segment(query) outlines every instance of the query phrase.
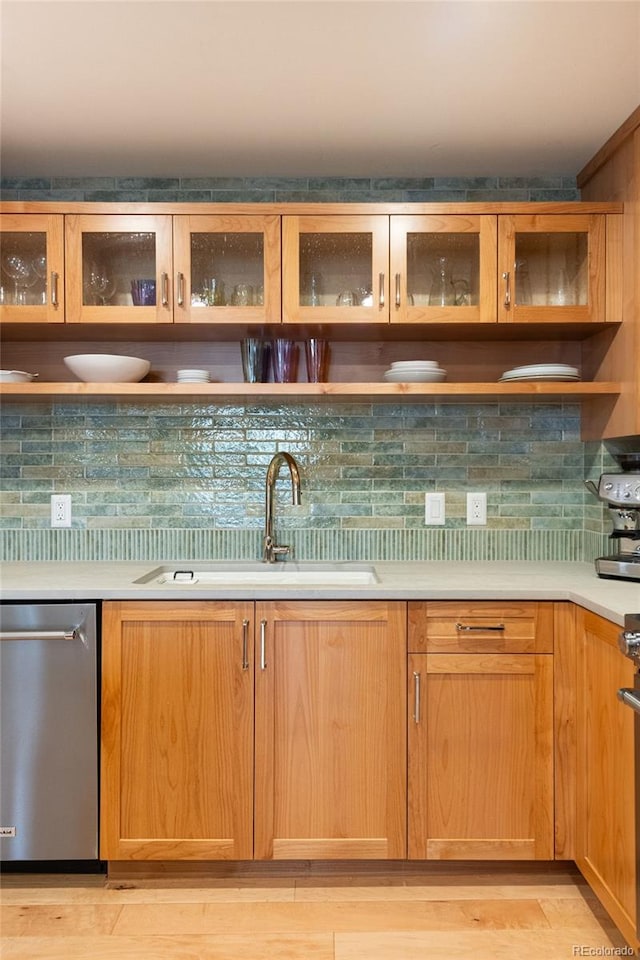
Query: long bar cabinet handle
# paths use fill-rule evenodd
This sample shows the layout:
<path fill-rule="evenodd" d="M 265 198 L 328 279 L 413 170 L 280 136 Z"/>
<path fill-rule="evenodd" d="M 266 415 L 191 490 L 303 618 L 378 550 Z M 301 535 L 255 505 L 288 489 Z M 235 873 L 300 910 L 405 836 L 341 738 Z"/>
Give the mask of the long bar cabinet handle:
<path fill-rule="evenodd" d="M 421 673 L 413 671 L 414 687 L 414 710 L 413 719 L 416 724 L 420 723 L 421 704 L 420 700 L 421 688 Z"/>
<path fill-rule="evenodd" d="M 634 690 L 627 688 L 623 688 L 618 690 L 617 696 L 620 701 L 630 707 L 640 715 L 640 695 Z"/>
<path fill-rule="evenodd" d="M 184 306 L 184 274 L 181 272 L 177 272 L 177 302 L 179 306 Z"/>
<path fill-rule="evenodd" d="M 511 305 L 511 291 L 510 272 L 506 271 L 502 275 L 503 280 L 505 280 L 505 286 L 504 307 L 508 309 Z"/>
<path fill-rule="evenodd" d="M 167 272 L 161 272 L 161 303 L 163 307 L 169 306 L 169 278 Z"/>
<path fill-rule="evenodd" d="M 401 304 L 401 277 L 400 273 L 395 273 L 395 304 L 396 308 L 399 308 Z"/>
<path fill-rule="evenodd" d="M 243 619 L 242 624 L 242 670 L 244 671 L 249 669 L 248 651 L 248 635 L 249 619 Z"/>
<path fill-rule="evenodd" d="M 385 274 L 380 272 L 379 277 L 379 306 L 380 308 L 384 307 L 385 303 Z"/>
<path fill-rule="evenodd" d="M 0 631 L 0 641 L 49 640 L 75 641 L 79 635 L 77 628 L 68 631 L 62 630 L 53 631 L 39 630 Z"/>
<path fill-rule="evenodd" d="M 506 629 L 504 624 L 490 625 L 464 625 L 458 622 L 455 626 L 457 631 L 503 631 Z"/>
<path fill-rule="evenodd" d="M 266 625 L 267 621 L 263 619 L 260 623 L 260 668 L 263 672 L 267 667 L 266 658 Z"/>
<path fill-rule="evenodd" d="M 51 287 L 51 302 L 52 306 L 57 308 L 59 306 L 58 285 L 59 274 L 53 270 L 50 275 Z"/>

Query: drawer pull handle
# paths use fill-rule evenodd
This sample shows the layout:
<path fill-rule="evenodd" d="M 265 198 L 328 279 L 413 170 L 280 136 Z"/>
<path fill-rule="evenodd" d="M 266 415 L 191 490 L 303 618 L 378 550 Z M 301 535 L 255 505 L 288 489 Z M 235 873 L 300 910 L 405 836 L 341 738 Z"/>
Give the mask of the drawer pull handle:
<path fill-rule="evenodd" d="M 385 274 L 381 272 L 379 275 L 379 292 L 378 296 L 379 304 L 379 308 L 383 308 L 385 305 Z"/>
<path fill-rule="evenodd" d="M 395 305 L 398 309 L 401 305 L 401 277 L 400 273 L 395 273 Z"/>
<path fill-rule="evenodd" d="M 506 629 L 504 624 L 490 625 L 464 625 L 458 622 L 456 625 L 456 630 L 461 632 L 464 631 L 503 631 Z"/>
<path fill-rule="evenodd" d="M 511 293 L 510 272 L 503 272 L 502 277 L 505 282 L 504 307 L 507 309 L 509 309 L 511 305 Z"/>
<path fill-rule="evenodd" d="M 169 278 L 167 272 L 161 272 L 161 303 L 163 307 L 167 307 L 169 304 Z"/>
<path fill-rule="evenodd" d="M 179 306 L 183 306 L 185 299 L 185 280 L 183 272 L 177 272 L 177 302 Z"/>

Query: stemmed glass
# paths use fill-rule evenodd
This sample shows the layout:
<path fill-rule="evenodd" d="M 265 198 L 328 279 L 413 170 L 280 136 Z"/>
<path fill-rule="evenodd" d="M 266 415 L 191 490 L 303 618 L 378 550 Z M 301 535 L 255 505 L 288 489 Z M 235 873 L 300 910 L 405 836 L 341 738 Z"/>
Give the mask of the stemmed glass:
<path fill-rule="evenodd" d="M 36 275 L 36 277 L 42 281 L 43 287 L 41 295 L 41 302 L 46 305 L 47 301 L 47 286 L 46 282 L 47 268 L 47 261 L 46 254 L 44 253 L 37 256 L 31 261 L 31 265 Z"/>
<path fill-rule="evenodd" d="M 116 286 L 115 281 L 108 277 L 105 271 L 96 265 L 91 265 L 85 279 L 84 288 L 96 305 L 106 305 L 115 292 Z"/>
<path fill-rule="evenodd" d="M 28 261 L 17 253 L 13 252 L 8 252 L 3 255 L 2 260 L 2 268 L 6 275 L 12 280 L 14 285 L 13 298 L 13 303 L 17 305 L 26 305 L 26 290 L 36 282 L 37 277 Z"/>

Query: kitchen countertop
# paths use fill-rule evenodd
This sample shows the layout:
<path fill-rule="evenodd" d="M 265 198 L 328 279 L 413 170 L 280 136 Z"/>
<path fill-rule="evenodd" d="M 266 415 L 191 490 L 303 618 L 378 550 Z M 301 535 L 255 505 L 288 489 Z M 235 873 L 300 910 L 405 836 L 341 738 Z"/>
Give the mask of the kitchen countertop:
<path fill-rule="evenodd" d="M 360 599 L 427 600 L 431 599 L 532 600 L 571 601 L 622 626 L 625 613 L 640 613 L 640 582 L 600 579 L 591 563 L 565 562 L 449 562 L 431 561 L 409 562 L 372 562 L 379 580 L 372 585 L 311 587 L 307 586 L 266 587 L 251 585 L 214 587 L 161 585 L 153 582 L 134 583 L 160 565 L 168 565 L 170 561 L 50 562 L 7 562 L 1 567 L 0 600 L 146 600 L 230 599 L 271 600 L 285 596 L 292 599 Z M 190 562 L 182 560 L 173 564 L 180 569 L 189 569 Z M 193 567 L 206 566 L 206 561 L 193 561 Z"/>

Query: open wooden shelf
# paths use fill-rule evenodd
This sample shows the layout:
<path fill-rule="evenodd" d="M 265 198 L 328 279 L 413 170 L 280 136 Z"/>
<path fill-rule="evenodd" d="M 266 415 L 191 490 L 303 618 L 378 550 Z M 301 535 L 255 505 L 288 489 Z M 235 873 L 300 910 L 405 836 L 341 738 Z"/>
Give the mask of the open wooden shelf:
<path fill-rule="evenodd" d="M 22 384 L 3 384 L 0 388 L 0 397 L 6 400 L 61 399 L 91 399 L 113 398 L 134 399 L 143 401 L 193 399 L 206 399 L 214 402 L 220 398 L 304 399 L 309 398 L 335 399 L 386 398 L 393 400 L 430 398 L 463 400 L 474 398 L 508 398 L 530 401 L 556 399 L 580 401 L 585 398 L 620 395 L 622 386 L 619 382 L 559 381 L 537 381 L 533 382 L 462 382 L 428 383 L 344 382 L 312 384 L 308 383 L 260 383 L 254 384 L 238 382 L 182 383 L 171 382 L 124 383 L 45 382 Z"/>

